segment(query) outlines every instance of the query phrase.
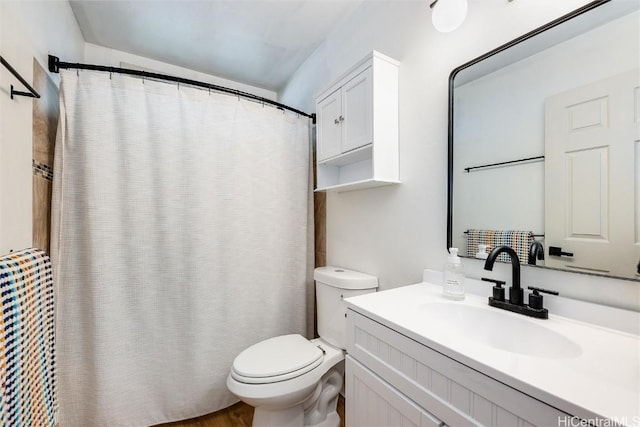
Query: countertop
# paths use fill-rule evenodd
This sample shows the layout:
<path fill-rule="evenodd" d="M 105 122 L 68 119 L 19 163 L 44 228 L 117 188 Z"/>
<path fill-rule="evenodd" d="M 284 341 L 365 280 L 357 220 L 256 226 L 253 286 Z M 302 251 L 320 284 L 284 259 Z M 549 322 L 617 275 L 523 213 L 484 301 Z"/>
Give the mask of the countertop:
<path fill-rule="evenodd" d="M 535 319 L 488 306 L 486 297 L 467 294 L 465 301 L 453 301 L 442 297 L 440 284 L 421 283 L 345 299 L 349 308 L 383 324 L 418 342 L 558 409 L 598 425 L 605 425 L 603 419 L 612 420 L 621 425 L 640 426 L 640 337 L 635 335 L 551 314 L 547 320 Z M 545 357 L 544 350 L 553 343 L 539 342 L 541 354 L 537 356 L 504 350 L 479 342 L 471 336 L 475 331 L 460 331 L 434 320 L 426 313 L 432 303 L 464 304 L 488 310 L 497 310 L 505 316 L 503 324 L 491 325 L 497 335 L 512 333 L 509 319 L 518 318 L 511 323 L 522 325 L 521 319 L 551 330 L 556 337 L 568 340 L 577 345 L 560 357 Z"/>

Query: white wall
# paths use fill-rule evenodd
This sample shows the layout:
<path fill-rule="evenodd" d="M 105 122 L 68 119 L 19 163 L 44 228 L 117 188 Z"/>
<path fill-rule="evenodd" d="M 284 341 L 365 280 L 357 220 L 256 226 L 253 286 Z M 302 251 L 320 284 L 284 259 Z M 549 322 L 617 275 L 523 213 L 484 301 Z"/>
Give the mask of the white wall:
<path fill-rule="evenodd" d="M 89 43 L 86 43 L 85 52 L 85 62 L 90 64 L 103 65 L 126 68 L 143 69 L 147 71 L 156 72 L 189 79 L 213 84 L 246 92 L 272 100 L 276 100 L 277 96 L 276 92 L 218 77 L 195 71 L 182 67 L 169 64 L 144 57 L 113 49 L 108 48 Z"/>
<path fill-rule="evenodd" d="M 588 2 L 584 0 L 518 0 L 514 2 L 503 0 L 470 0 L 468 17 L 464 25 L 453 33 L 441 34 L 433 30 L 428 1 L 366 1 L 350 16 L 336 28 L 330 36 L 300 68 L 280 94 L 281 101 L 307 111 L 314 111 L 313 96 L 373 48 L 400 61 L 400 161 L 402 185 L 327 195 L 327 263 L 378 275 L 382 290 L 421 281 L 422 268 L 441 270 L 446 256 L 447 118 L 448 75 L 453 68 Z M 637 282 L 607 279 L 591 281 L 583 286 L 561 284 L 570 274 L 536 270 L 525 268 L 524 282 L 559 289 L 565 296 L 619 306 L 640 309 L 640 287 Z M 477 263 L 469 259 L 467 267 L 473 276 L 479 275 Z M 496 274 L 508 275 L 506 270 Z"/>
<path fill-rule="evenodd" d="M 9 251 L 32 246 L 32 98 L 16 97 L 12 101 L 9 96 L 11 83 L 19 90 L 26 91 L 21 85 L 3 66 L 0 70 L 0 248 L 0 255 Z M 46 71 L 49 53 L 65 58 L 70 61 L 83 61 L 84 43 L 68 1 L 0 1 L 0 54 L 29 82 L 33 82 L 33 62 L 34 56 Z M 53 75 L 54 81 L 58 82 L 58 77 Z"/>

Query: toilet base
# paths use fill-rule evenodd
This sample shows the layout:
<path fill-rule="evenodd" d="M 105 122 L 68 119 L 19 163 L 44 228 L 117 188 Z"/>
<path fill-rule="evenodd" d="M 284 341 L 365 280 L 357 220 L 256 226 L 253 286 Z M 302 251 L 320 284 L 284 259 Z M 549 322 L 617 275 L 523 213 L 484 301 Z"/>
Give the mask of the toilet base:
<path fill-rule="evenodd" d="M 285 409 L 287 410 L 269 410 L 262 407 L 256 407 L 254 413 L 252 427 L 311 427 L 304 424 L 304 414 L 303 405 L 297 405 L 296 407 Z M 328 413 L 326 417 L 323 421 L 312 426 L 313 427 L 340 427 L 340 417 L 335 408 L 332 412 Z"/>
<path fill-rule="evenodd" d="M 272 410 L 262 407 L 256 407 L 254 413 L 252 427 L 258 427 L 276 426 L 285 427 L 302 427 L 304 424 L 304 414 L 302 405 L 298 405 L 291 408 L 285 409 Z"/>
<path fill-rule="evenodd" d="M 328 414 L 325 420 L 319 423 L 314 425 L 313 427 L 340 427 L 340 418 L 337 412 L 333 412 L 333 413 Z"/>
<path fill-rule="evenodd" d="M 344 362 L 342 361 L 333 368 L 322 377 L 314 394 L 304 405 L 304 427 L 339 427 L 340 423 L 340 419 L 336 411 L 338 398 L 340 392 L 343 387 L 344 371 Z"/>
<path fill-rule="evenodd" d="M 302 402 L 292 407 L 275 409 L 262 406 L 255 407 L 252 427 L 340 427 L 340 418 L 337 412 L 338 395 L 343 386 L 344 370 L 344 361 L 341 361 L 323 376 L 312 393 Z"/>

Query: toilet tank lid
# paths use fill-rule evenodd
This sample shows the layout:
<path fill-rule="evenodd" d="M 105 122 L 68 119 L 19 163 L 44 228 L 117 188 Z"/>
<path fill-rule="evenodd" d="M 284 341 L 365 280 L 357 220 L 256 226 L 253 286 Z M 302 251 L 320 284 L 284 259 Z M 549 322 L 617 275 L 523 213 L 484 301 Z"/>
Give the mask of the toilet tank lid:
<path fill-rule="evenodd" d="M 334 266 L 326 266 L 322 267 L 316 268 L 314 272 L 314 279 L 319 282 L 338 288 L 345 289 L 370 289 L 378 287 L 378 277 L 367 274 Z"/>

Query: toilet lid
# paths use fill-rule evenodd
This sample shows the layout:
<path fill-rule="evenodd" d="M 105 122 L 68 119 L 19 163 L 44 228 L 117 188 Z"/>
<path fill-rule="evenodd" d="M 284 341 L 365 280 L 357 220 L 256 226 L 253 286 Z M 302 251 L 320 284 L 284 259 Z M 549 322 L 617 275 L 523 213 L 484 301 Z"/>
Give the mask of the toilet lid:
<path fill-rule="evenodd" d="M 232 376 L 241 382 L 254 383 L 267 383 L 289 379 L 303 374 L 317 367 L 322 361 L 323 351 L 301 335 L 293 334 L 272 338 L 258 343 L 248 348 L 238 355 L 233 363 Z"/>

